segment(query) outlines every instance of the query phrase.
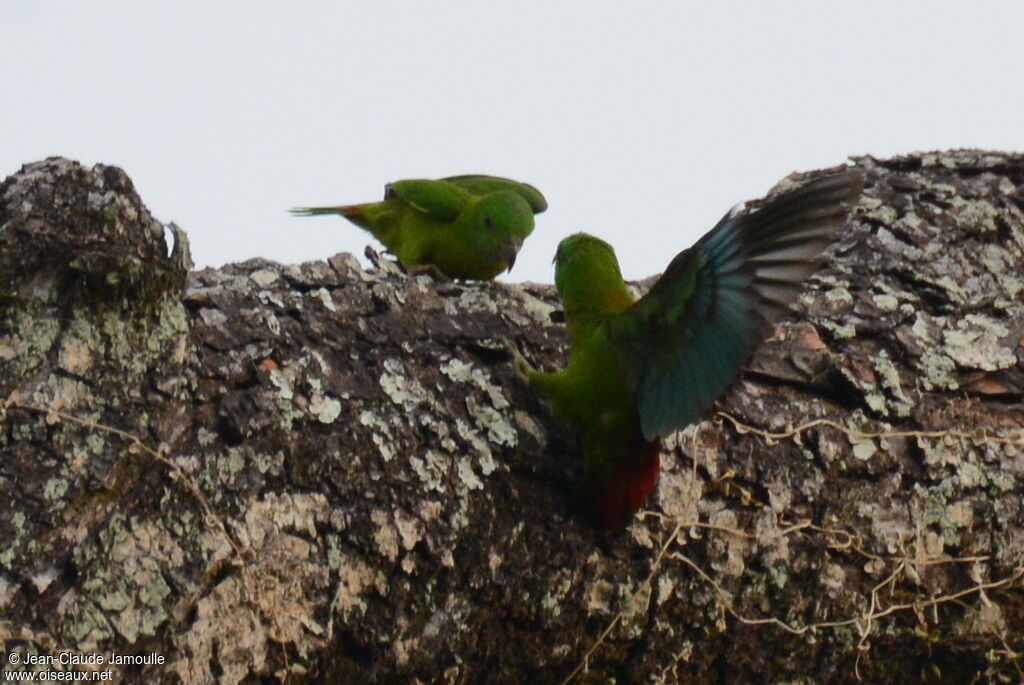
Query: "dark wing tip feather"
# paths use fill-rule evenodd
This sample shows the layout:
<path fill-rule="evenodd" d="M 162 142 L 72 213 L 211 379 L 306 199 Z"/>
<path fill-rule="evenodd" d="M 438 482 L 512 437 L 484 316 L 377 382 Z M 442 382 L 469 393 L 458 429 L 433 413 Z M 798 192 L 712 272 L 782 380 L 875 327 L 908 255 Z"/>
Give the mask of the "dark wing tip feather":
<path fill-rule="evenodd" d="M 864 172 L 856 168 L 813 179 L 804 185 L 769 200 L 762 208 L 743 218 L 749 227 L 741 232 L 751 241 L 749 266 L 754 272 L 752 288 L 759 296 L 758 312 L 768 323 L 777 320 L 787 305 L 799 295 L 803 281 L 815 270 L 818 258 L 833 241 L 837 230 L 842 226 L 851 206 L 862 193 L 865 181 Z"/>
<path fill-rule="evenodd" d="M 839 173 L 816 178 L 797 188 L 782 193 L 768 200 L 758 209 L 740 219 L 748 224 L 744 232 L 755 244 L 762 239 L 770 240 L 774 236 L 779 238 L 793 234 L 821 233 L 830 235 L 834 231 L 836 222 L 841 223 L 853 203 L 862 192 L 864 184 L 864 173 L 857 168 Z"/>

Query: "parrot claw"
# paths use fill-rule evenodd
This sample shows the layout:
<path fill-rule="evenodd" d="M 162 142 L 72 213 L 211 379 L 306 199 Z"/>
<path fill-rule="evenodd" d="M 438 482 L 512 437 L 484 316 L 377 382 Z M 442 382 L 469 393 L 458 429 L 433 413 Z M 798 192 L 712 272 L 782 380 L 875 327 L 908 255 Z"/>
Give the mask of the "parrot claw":
<path fill-rule="evenodd" d="M 521 354 L 513 341 L 507 338 L 503 338 L 502 341 L 506 351 L 511 358 L 515 375 L 523 382 L 528 385 L 530 384 L 530 374 L 537 372 Z"/>
<path fill-rule="evenodd" d="M 406 269 L 407 273 L 412 276 L 424 275 L 429 275 L 436 281 L 440 283 L 451 283 L 452 279 L 434 264 L 417 264 L 411 266 Z"/>

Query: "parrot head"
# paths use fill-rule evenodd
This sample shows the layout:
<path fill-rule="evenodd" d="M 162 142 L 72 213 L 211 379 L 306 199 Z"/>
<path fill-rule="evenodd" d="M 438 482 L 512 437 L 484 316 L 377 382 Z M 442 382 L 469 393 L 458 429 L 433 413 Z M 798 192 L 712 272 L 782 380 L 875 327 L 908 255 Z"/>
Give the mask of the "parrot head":
<path fill-rule="evenodd" d="M 622 279 L 618 262 L 613 248 L 604 241 L 585 233 L 576 233 L 562 240 L 557 249 L 555 259 L 555 284 L 565 312 L 567 330 L 571 341 L 575 344 L 588 336 L 601 322 L 631 306 L 634 300 Z"/>
<path fill-rule="evenodd" d="M 476 252 L 511 269 L 515 263 L 516 257 L 525 239 L 534 229 L 534 213 L 530 205 L 519 195 L 510 191 L 498 191 L 486 195 L 477 200 L 466 218 L 466 223 L 469 229 L 466 239 L 471 241 Z"/>
<path fill-rule="evenodd" d="M 554 260 L 555 266 L 555 285 L 563 304 L 568 307 L 580 302 L 604 300 L 605 290 L 618 292 L 622 282 L 620 267 L 613 248 L 607 242 L 583 232 L 568 236 L 559 243 Z"/>

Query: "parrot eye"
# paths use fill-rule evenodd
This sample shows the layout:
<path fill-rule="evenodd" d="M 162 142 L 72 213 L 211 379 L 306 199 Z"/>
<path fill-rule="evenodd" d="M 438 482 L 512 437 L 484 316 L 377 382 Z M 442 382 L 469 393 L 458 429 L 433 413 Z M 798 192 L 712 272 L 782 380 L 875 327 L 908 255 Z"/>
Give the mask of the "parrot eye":
<path fill-rule="evenodd" d="M 492 228 L 493 226 L 493 220 L 490 214 L 485 214 L 484 217 L 484 223 L 487 228 Z"/>

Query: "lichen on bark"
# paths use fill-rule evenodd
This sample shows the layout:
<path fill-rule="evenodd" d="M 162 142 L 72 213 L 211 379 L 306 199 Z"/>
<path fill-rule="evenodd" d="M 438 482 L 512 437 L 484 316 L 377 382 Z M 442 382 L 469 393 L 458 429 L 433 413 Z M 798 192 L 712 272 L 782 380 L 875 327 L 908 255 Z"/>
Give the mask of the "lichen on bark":
<path fill-rule="evenodd" d="M 376 253 L 367 269 L 348 254 L 295 266 L 260 260 L 189 273 L 186 240 L 178 228 L 173 252 L 122 170 L 53 159 L 28 165 L 0 185 L 0 396 L 4 401 L 0 442 L 0 636 L 8 653 L 161 653 L 166 664 L 117 667 L 120 682 L 563 682 L 783 681 L 830 682 L 1018 678 L 1024 668 L 1024 504 L 1024 156 L 956 150 L 883 160 L 857 158 L 869 179 L 867 191 L 807 291 L 707 418 L 665 441 L 664 473 L 650 505 L 609 550 L 570 511 L 568 493 L 579 466 L 572 437 L 513 375 L 502 342 L 513 339 L 536 364 L 564 364 L 566 345 L 557 298 L 548 284 L 445 283 L 406 274 Z"/>

